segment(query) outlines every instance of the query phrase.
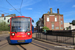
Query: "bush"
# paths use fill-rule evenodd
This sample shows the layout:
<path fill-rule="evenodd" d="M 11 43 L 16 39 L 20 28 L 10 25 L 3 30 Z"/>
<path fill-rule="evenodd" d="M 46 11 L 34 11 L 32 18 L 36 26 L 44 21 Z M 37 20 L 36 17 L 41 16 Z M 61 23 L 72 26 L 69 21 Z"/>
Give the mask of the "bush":
<path fill-rule="evenodd" d="M 50 30 L 48 27 L 44 26 L 43 29 L 44 31 L 44 29 L 49 30 Z"/>
<path fill-rule="evenodd" d="M 7 26 L 9 25 L 5 23 L 7 22 L 2 21 L 4 22 L 0 22 L 0 31 L 9 31 L 10 29 L 11 28 Z"/>
<path fill-rule="evenodd" d="M 74 20 L 69 24 L 75 25 L 75 20 Z"/>

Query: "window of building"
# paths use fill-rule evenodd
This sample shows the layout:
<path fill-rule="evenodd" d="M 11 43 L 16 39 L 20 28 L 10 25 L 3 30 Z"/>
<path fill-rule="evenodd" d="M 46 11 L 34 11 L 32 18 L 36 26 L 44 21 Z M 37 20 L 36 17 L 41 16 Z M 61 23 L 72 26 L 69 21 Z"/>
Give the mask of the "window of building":
<path fill-rule="evenodd" d="M 54 24 L 52 24 L 52 29 L 54 29 Z"/>
<path fill-rule="evenodd" d="M 57 22 L 57 17 L 55 17 L 55 22 Z"/>
<path fill-rule="evenodd" d="M 47 17 L 47 22 L 49 22 L 49 17 Z"/>
<path fill-rule="evenodd" d="M 62 29 L 63 29 L 63 27 L 59 28 Z"/>
<path fill-rule="evenodd" d="M 4 20 L 6 20 L 6 17 L 4 17 Z"/>
<path fill-rule="evenodd" d="M 63 21 L 61 21 L 61 24 L 63 24 Z"/>
<path fill-rule="evenodd" d="M 62 16 L 61 17 L 62 19 Z"/>
<path fill-rule="evenodd" d="M 59 27 L 56 27 L 56 29 L 59 29 Z"/>

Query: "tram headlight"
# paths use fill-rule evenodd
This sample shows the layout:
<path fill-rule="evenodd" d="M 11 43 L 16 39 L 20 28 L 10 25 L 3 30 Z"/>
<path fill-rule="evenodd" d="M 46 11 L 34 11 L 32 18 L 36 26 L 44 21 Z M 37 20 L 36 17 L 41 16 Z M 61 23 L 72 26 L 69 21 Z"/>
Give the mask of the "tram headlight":
<path fill-rule="evenodd" d="M 14 33 L 10 34 L 13 36 L 16 34 Z"/>
<path fill-rule="evenodd" d="M 27 33 L 27 35 L 31 35 L 31 33 Z"/>

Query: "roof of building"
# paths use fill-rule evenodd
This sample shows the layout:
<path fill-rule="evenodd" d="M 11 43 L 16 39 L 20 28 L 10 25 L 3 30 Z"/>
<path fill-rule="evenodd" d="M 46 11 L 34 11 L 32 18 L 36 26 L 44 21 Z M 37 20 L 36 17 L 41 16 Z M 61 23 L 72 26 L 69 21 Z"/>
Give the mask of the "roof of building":
<path fill-rule="evenodd" d="M 4 15 L 3 13 L 0 17 L 8 17 L 16 16 L 16 14 L 12 14 L 5 16 Z"/>
<path fill-rule="evenodd" d="M 49 13 L 46 13 L 42 15 L 63 15 L 63 14 L 51 13 L 53 14 Z"/>
<path fill-rule="evenodd" d="M 4 18 L 5 17 L 0 17 L 0 18 Z M 9 15 L 8 17 L 10 17 Z"/>
<path fill-rule="evenodd" d="M 49 12 L 42 15 L 64 15 L 59 13 L 59 8 L 57 9 L 57 13 L 53 13 L 52 10 L 52 8 L 50 8 L 50 12 L 48 11 Z"/>
<path fill-rule="evenodd" d="M 50 13 L 46 13 L 41 16 L 43 17 L 45 15 L 63 15 L 63 14 L 51 13 L 53 14 Z"/>
<path fill-rule="evenodd" d="M 9 17 L 16 16 L 16 14 L 15 14 L 11 14 L 4 17 L 8 17 L 11 16 Z"/>

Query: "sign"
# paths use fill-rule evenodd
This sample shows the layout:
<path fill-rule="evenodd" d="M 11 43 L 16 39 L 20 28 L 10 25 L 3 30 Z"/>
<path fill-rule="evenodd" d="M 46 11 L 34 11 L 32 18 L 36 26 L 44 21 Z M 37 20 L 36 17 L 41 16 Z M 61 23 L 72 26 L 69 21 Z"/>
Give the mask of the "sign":
<path fill-rule="evenodd" d="M 13 21 L 30 21 L 30 18 L 12 18 Z"/>
<path fill-rule="evenodd" d="M 48 15 L 51 16 L 56 16 L 54 15 Z"/>
<path fill-rule="evenodd" d="M 39 27 L 42 28 L 44 27 Z"/>

